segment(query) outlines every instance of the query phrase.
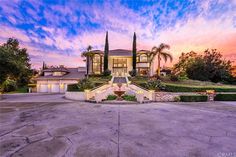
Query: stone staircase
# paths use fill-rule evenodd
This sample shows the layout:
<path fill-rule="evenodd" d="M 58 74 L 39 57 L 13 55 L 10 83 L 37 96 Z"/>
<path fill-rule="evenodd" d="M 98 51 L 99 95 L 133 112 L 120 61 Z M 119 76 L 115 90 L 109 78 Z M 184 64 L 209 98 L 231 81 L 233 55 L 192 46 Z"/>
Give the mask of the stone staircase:
<path fill-rule="evenodd" d="M 87 101 L 92 102 L 100 102 L 106 99 L 108 95 L 114 94 L 114 91 L 120 90 L 125 91 L 126 94 L 131 95 L 135 95 L 137 99 L 138 102 L 143 103 L 152 101 L 154 98 L 154 92 L 150 91 L 148 91 L 131 83 L 128 79 L 128 77 L 114 76 L 113 76 L 111 80 L 108 84 L 104 85 L 90 91 L 85 91 L 86 99 Z M 117 87 L 121 84 L 122 84 L 121 87 Z"/>
<path fill-rule="evenodd" d="M 127 82 L 126 77 L 114 77 L 113 82 L 114 83 L 118 83 L 127 84 Z"/>

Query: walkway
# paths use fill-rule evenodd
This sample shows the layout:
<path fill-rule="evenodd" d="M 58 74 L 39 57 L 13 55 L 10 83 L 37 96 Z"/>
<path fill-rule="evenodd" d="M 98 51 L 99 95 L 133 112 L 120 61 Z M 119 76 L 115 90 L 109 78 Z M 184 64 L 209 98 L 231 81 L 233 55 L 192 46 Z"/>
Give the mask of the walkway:
<path fill-rule="evenodd" d="M 6 98 L 4 103 L 0 101 L 0 125 L 5 127 L 0 127 L 0 156 L 10 156 L 14 157 L 21 156 L 39 157 L 46 156 L 66 156 L 70 157 L 74 156 L 105 157 L 103 156 L 116 157 L 145 157 L 156 156 L 167 157 L 200 156 L 204 157 L 208 156 L 212 157 L 216 157 L 223 153 L 232 153 L 236 152 L 235 144 L 236 142 L 236 109 L 235 102 L 178 103 L 158 103 L 135 105 L 103 105 L 80 102 L 8 102 Z M 37 96 L 33 96 L 28 99 L 36 100 Z M 47 100 L 42 95 L 41 99 Z"/>

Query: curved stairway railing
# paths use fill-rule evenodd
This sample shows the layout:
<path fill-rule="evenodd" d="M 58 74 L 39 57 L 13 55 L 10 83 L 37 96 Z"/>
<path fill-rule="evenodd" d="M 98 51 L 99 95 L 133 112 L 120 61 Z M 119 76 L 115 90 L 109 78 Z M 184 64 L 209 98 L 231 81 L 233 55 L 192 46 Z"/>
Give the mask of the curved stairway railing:
<path fill-rule="evenodd" d="M 125 77 L 119 77 L 113 76 L 111 80 L 110 82 L 109 80 L 109 84 L 106 84 L 98 87 L 92 90 L 86 90 L 85 92 L 86 96 L 86 100 L 93 100 L 97 102 L 101 102 L 102 100 L 106 99 L 108 95 L 113 94 L 114 94 L 114 91 L 120 89 L 126 91 L 126 93 L 133 95 L 135 95 L 137 99 L 139 102 L 143 102 L 145 100 L 150 100 L 150 101 L 154 100 L 154 91 L 149 91 L 136 85 L 130 83 L 127 76 Z M 119 83 L 124 84 L 119 88 L 118 85 Z"/>

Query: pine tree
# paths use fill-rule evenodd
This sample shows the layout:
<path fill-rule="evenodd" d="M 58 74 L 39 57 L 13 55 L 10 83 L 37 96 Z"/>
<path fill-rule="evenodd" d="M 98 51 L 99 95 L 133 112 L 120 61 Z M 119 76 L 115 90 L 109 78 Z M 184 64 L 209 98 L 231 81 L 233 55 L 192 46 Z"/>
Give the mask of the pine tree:
<path fill-rule="evenodd" d="M 108 70 L 108 61 L 109 49 L 108 36 L 108 32 L 106 32 L 105 46 L 104 51 L 104 72 Z"/>

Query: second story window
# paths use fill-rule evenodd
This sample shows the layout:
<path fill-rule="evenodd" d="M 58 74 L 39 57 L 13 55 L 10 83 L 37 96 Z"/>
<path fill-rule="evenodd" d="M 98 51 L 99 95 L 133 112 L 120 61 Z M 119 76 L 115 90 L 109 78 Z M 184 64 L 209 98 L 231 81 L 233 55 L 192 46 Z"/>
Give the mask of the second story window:
<path fill-rule="evenodd" d="M 137 62 L 148 62 L 148 58 L 146 54 L 141 54 L 141 55 L 137 57 Z"/>
<path fill-rule="evenodd" d="M 62 76 L 64 74 L 61 72 L 53 72 L 53 76 Z"/>

